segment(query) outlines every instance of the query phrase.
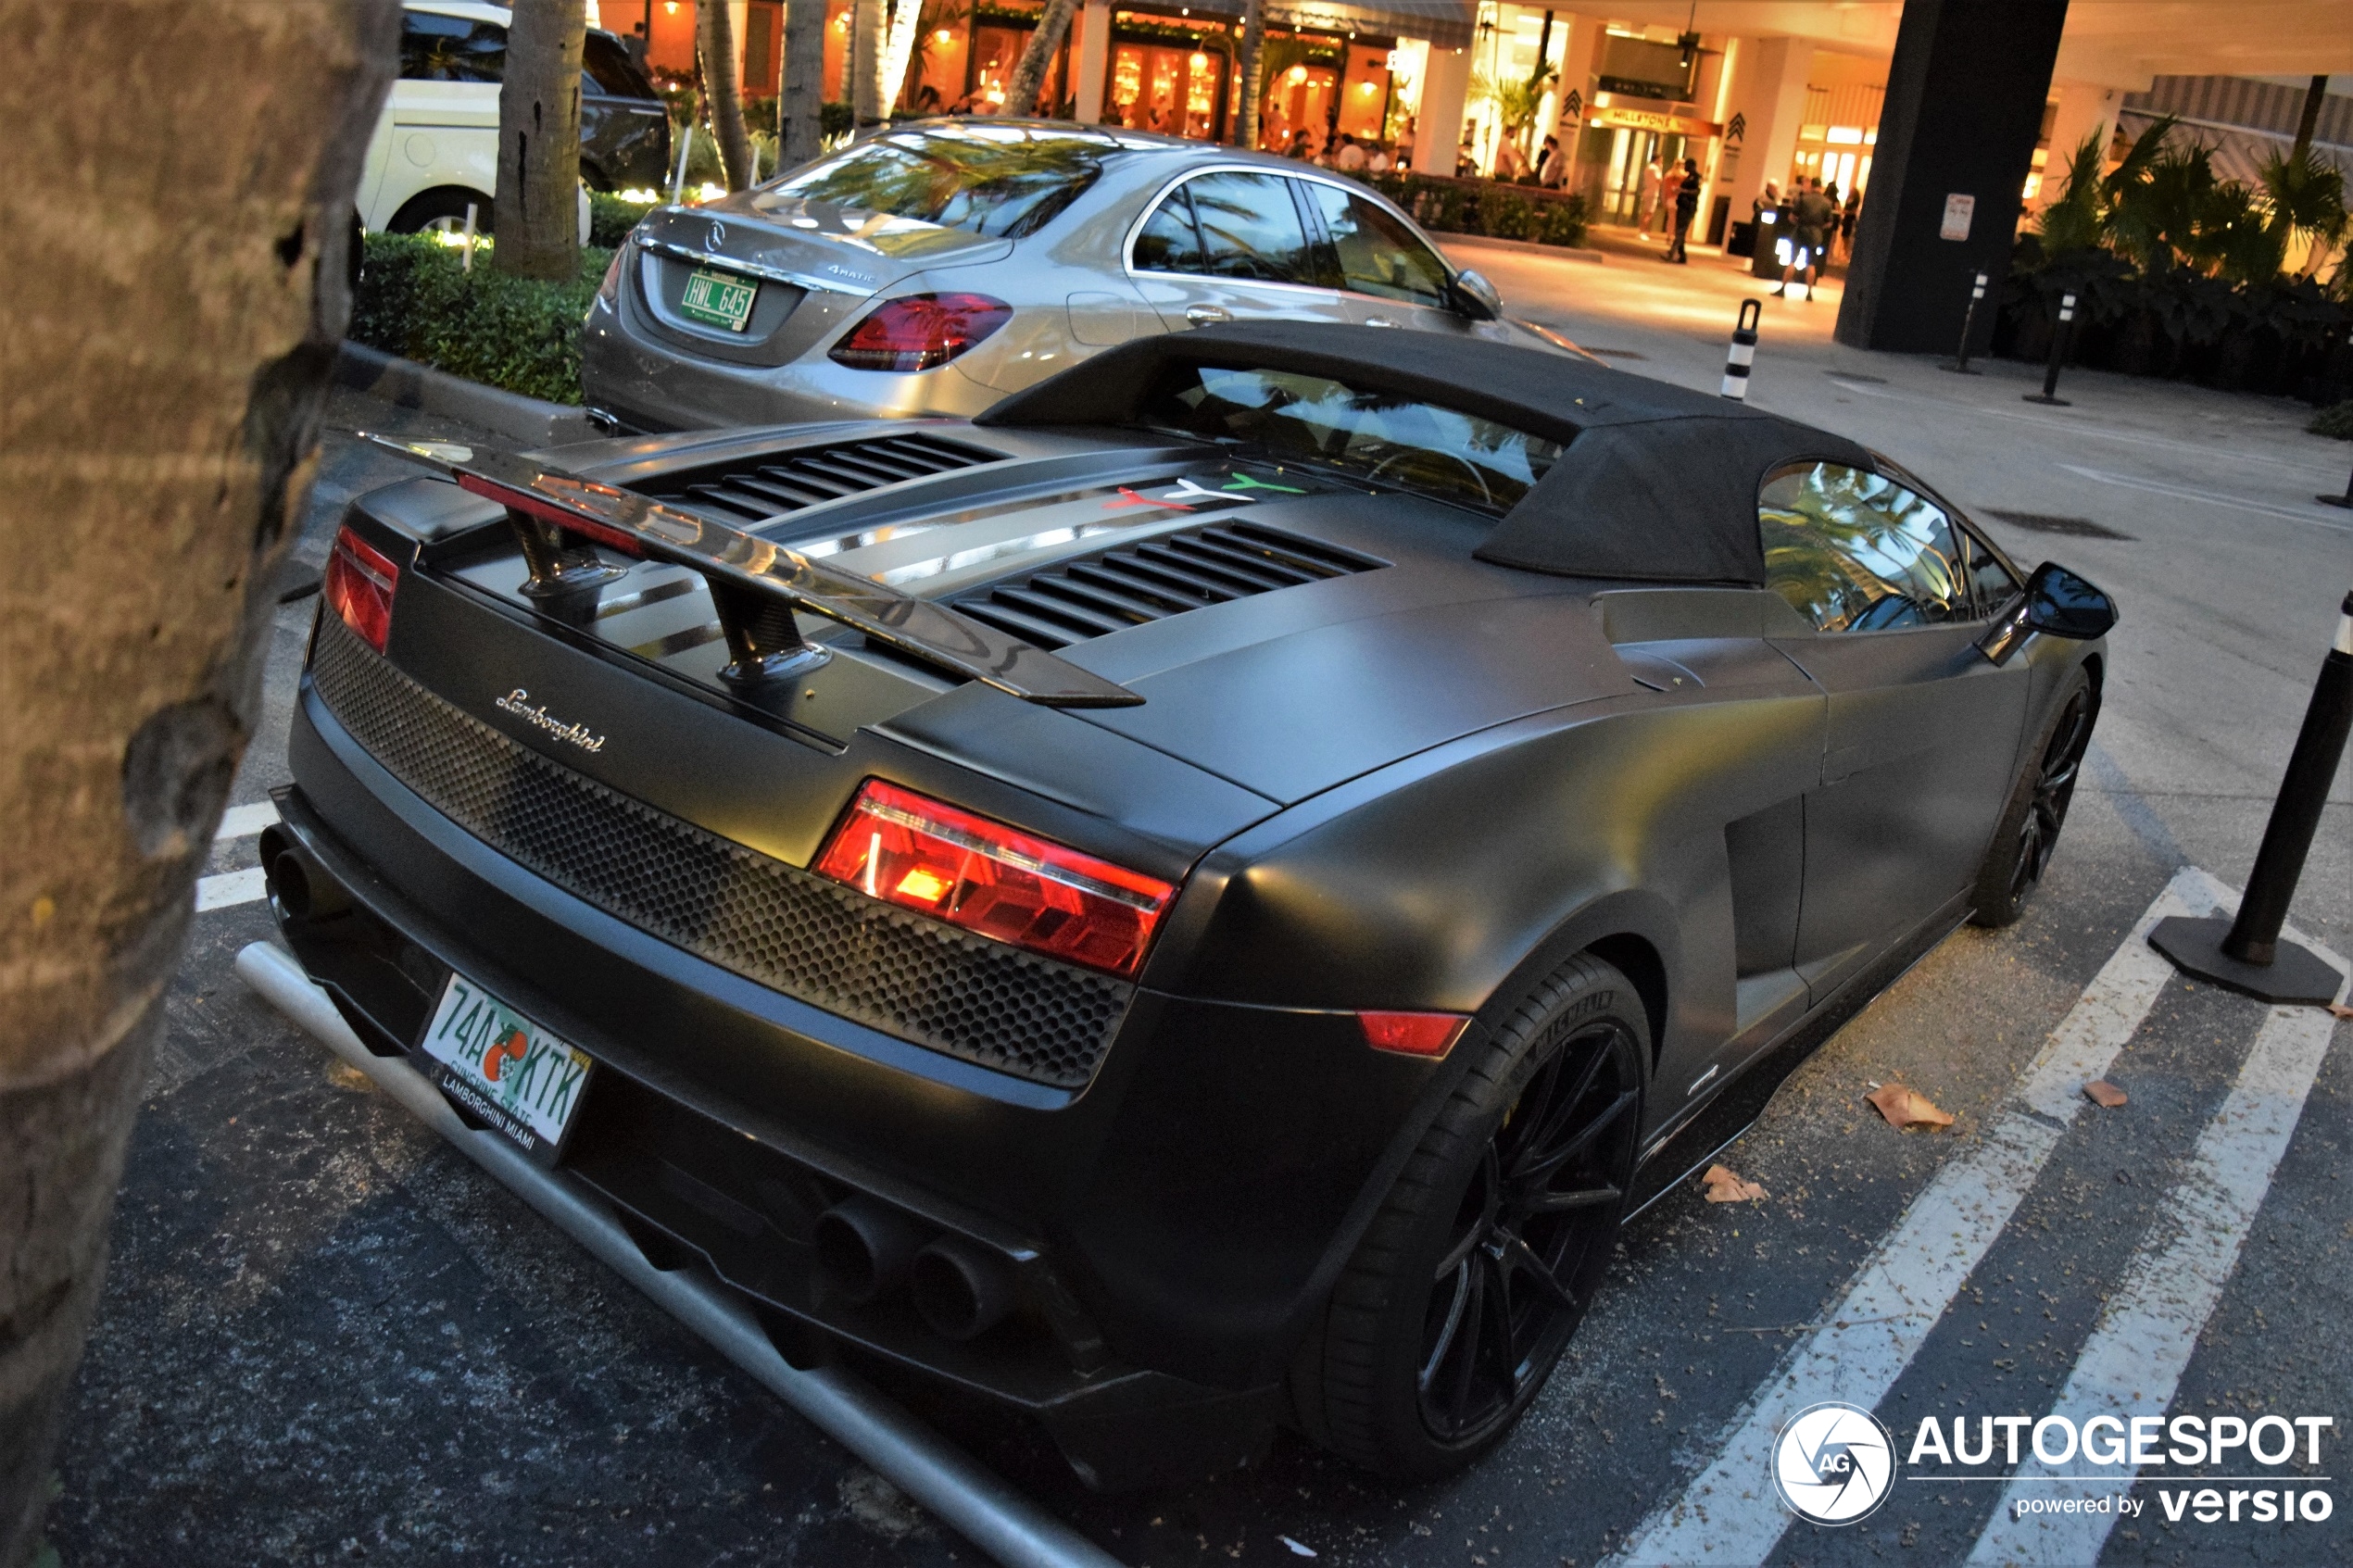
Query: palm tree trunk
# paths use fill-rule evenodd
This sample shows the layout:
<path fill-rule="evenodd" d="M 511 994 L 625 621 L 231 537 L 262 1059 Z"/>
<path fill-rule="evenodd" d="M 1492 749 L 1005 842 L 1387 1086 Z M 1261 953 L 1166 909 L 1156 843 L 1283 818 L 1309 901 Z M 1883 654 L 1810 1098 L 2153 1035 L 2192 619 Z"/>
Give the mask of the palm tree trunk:
<path fill-rule="evenodd" d="M 1021 56 L 1008 84 L 1005 114 L 1026 116 L 1037 113 L 1037 101 L 1047 69 L 1063 40 L 1076 0 L 1047 0 L 1038 25 Z"/>
<path fill-rule="evenodd" d="M 11 431 L 0 469 L 0 552 L 20 568 L 0 575 L 0 709 L 9 719 L 0 768 L 0 1564 L 17 1568 L 37 1553 L 59 1423 L 103 1279 L 107 1223 L 149 1059 L 192 920 L 193 888 L 253 722 L 283 561 L 312 473 L 317 415 L 350 306 L 346 270 L 357 178 L 397 55 L 395 0 L 223 5 L 212 0 L 93 5 L 0 0 L 11 69 L 0 82 L 0 111 L 19 132 L 0 140 L 0 187 L 9 194 L 9 244 L 0 264 L 0 370 Z"/>
<path fill-rule="evenodd" d="M 754 158 L 743 120 L 738 61 L 729 8 L 724 0 L 700 0 L 697 9 L 697 54 L 711 126 L 721 161 L 724 183 L 730 191 L 741 191 L 755 182 Z"/>
<path fill-rule="evenodd" d="M 851 49 L 850 70 L 854 123 L 861 132 L 882 123 L 887 114 L 882 99 L 881 69 L 885 0 L 853 0 L 851 10 Z"/>
<path fill-rule="evenodd" d="M 1254 149 L 1258 145 L 1263 92 L 1263 64 L 1265 34 L 1264 0 L 1246 0 L 1240 44 L 1234 69 L 1239 94 L 1233 144 L 1243 149 Z"/>
<path fill-rule="evenodd" d="M 787 0 L 785 23 L 785 49 L 779 99 L 779 168 L 798 167 L 816 158 L 822 150 L 823 118 L 824 0 Z"/>
<path fill-rule="evenodd" d="M 883 50 L 879 95 L 887 115 L 895 111 L 903 93 L 920 24 L 921 0 L 893 0 L 893 8 Z"/>
<path fill-rule="evenodd" d="M 2329 76 L 2314 75 L 2309 82 L 2294 144 L 2293 157 L 2300 160 L 2309 150 L 2315 137 L 2318 119 L 2327 94 Z"/>
<path fill-rule="evenodd" d="M 493 266 L 514 276 L 570 280 L 578 269 L 578 206 L 581 74 L 585 24 L 584 0 L 515 0 L 499 103 L 499 135 Z"/>

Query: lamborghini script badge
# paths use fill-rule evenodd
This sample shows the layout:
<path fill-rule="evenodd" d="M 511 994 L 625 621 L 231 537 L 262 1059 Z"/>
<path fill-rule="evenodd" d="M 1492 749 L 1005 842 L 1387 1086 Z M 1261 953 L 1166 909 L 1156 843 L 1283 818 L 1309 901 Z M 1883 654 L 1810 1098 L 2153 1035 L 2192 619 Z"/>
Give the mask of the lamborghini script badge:
<path fill-rule="evenodd" d="M 532 705 L 526 688 L 517 687 L 496 699 L 495 706 L 544 731 L 554 738 L 573 744 L 590 753 L 600 752 L 607 737 L 589 733 L 584 726 L 551 717 L 544 706 Z"/>

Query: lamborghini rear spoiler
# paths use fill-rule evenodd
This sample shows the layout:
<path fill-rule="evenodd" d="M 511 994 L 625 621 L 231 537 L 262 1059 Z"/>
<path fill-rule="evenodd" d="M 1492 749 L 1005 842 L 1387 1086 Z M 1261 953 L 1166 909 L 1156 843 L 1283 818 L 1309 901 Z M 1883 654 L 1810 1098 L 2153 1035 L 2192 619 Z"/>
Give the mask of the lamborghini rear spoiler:
<path fill-rule="evenodd" d="M 1059 707 L 1132 707 L 1145 699 L 1129 690 L 944 607 L 830 566 L 724 524 L 575 473 L 513 454 L 449 443 L 369 435 L 367 440 L 450 477 L 462 488 L 505 506 L 531 575 L 524 593 L 554 608 L 618 573 L 596 557 L 591 542 L 629 557 L 667 562 L 693 570 L 708 581 L 733 659 L 722 674 L 738 684 L 791 677 L 829 657 L 800 636 L 792 613 L 799 609 L 839 622 L 912 659 L 1038 704 Z"/>

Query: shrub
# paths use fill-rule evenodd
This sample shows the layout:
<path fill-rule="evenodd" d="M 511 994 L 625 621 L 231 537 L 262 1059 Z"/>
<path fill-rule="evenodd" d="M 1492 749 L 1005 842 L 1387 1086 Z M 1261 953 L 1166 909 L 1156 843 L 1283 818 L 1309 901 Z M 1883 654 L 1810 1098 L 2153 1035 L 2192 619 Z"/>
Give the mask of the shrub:
<path fill-rule="evenodd" d="M 1582 245 L 1589 223 L 1589 207 L 1585 196 L 1478 180 L 1463 180 L 1408 172 L 1368 176 L 1368 182 L 1403 207 L 1426 228 L 1440 232 L 1533 242 L 1571 248 Z"/>
<path fill-rule="evenodd" d="M 2353 399 L 2347 399 L 2322 410 L 2306 427 L 2310 433 L 2341 440 L 2353 441 Z"/>
<path fill-rule="evenodd" d="M 551 402 L 577 405 L 582 401 L 579 372 L 581 324 L 613 254 L 609 248 L 583 247 L 577 277 L 563 283 L 520 279 L 497 272 L 480 253 L 471 274 L 462 270 L 460 251 L 428 235 L 366 235 L 364 263 L 348 334 L 352 340 L 462 377 Z"/>
<path fill-rule="evenodd" d="M 643 217 L 656 204 L 628 201 L 615 194 L 592 192 L 590 195 L 591 214 L 590 245 L 609 250 L 617 248 Z"/>

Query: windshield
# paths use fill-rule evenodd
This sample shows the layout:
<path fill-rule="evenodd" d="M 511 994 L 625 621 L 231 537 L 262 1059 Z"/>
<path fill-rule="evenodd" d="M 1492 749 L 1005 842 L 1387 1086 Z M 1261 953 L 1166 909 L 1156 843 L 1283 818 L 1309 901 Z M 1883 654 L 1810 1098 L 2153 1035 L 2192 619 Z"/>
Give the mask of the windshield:
<path fill-rule="evenodd" d="M 1501 511 L 1515 504 L 1559 458 L 1563 445 L 1467 413 L 1390 393 L 1362 390 L 1325 378 L 1284 371 L 1177 366 L 1167 369 L 1145 398 L 1138 419 L 1147 425 L 1206 439 L 1249 443 L 1275 456 L 1321 463 L 1459 502 Z"/>
<path fill-rule="evenodd" d="M 962 229 L 990 237 L 1019 238 L 1037 232 L 1088 189 L 1101 173 L 1100 157 L 1113 145 L 1106 138 L 1008 127 L 956 126 L 886 133 L 812 166 L 764 193 Z"/>

